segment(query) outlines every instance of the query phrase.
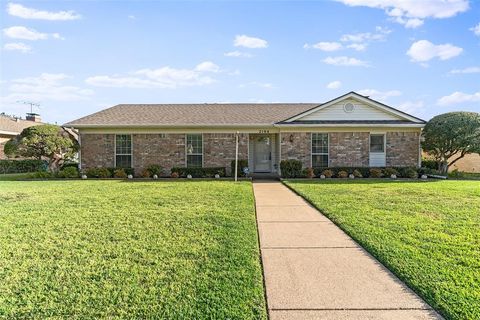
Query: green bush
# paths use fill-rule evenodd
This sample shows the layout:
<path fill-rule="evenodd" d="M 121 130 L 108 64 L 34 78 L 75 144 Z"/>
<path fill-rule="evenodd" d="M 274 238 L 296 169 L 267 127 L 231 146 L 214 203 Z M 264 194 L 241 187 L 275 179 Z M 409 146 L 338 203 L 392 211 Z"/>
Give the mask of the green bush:
<path fill-rule="evenodd" d="M 50 179 L 56 177 L 51 172 L 45 171 L 38 171 L 32 173 L 27 176 L 30 179 Z"/>
<path fill-rule="evenodd" d="M 243 169 L 247 167 L 248 169 L 248 160 L 244 159 L 239 159 L 238 161 L 238 165 L 237 172 L 238 176 L 243 176 L 245 175 L 243 171 Z M 235 160 L 232 160 L 231 163 L 231 170 L 232 176 L 234 176 L 235 168 Z"/>
<path fill-rule="evenodd" d="M 105 169 L 108 169 L 110 172 L 110 177 L 113 177 L 114 173 L 117 169 L 123 169 L 127 175 L 131 175 L 134 176 L 134 168 L 130 168 L 114 167 L 109 167 Z"/>
<path fill-rule="evenodd" d="M 88 178 L 111 178 L 112 176 L 112 171 L 107 168 L 103 167 L 99 167 L 101 168 L 88 168 L 85 170 L 85 174 L 86 174 Z"/>
<path fill-rule="evenodd" d="M 0 174 L 15 173 L 25 173 L 30 172 L 45 171 L 47 167 L 46 161 L 40 160 L 28 159 L 23 160 L 0 160 Z"/>
<path fill-rule="evenodd" d="M 78 178 L 79 176 L 79 172 L 77 168 L 72 166 L 68 166 L 59 171 L 57 176 L 60 178 Z"/>
<path fill-rule="evenodd" d="M 289 160 L 283 160 L 280 162 L 280 166 L 281 172 L 283 178 L 294 178 L 301 177 L 302 173 L 302 162 L 298 160 L 291 159 Z"/>
<path fill-rule="evenodd" d="M 388 167 L 390 168 L 385 168 L 383 171 L 384 175 L 387 177 L 391 177 L 393 175 L 399 176 L 399 172 L 394 168 Z"/>
<path fill-rule="evenodd" d="M 114 172 L 113 177 L 116 178 L 127 178 L 127 174 L 123 168 L 117 168 L 119 169 L 115 169 Z"/>
<path fill-rule="evenodd" d="M 333 175 L 331 176 L 338 176 L 339 171 L 345 171 L 349 174 L 354 174 L 354 171 L 358 171 L 362 177 L 368 177 L 369 175 L 369 167 L 324 167 L 322 168 L 314 168 L 315 175 L 317 176 L 321 175 L 323 171 L 328 170 L 332 171 Z"/>
<path fill-rule="evenodd" d="M 374 178 L 379 178 L 383 177 L 383 173 L 382 169 L 378 168 L 371 168 L 369 171 L 369 177 Z"/>
<path fill-rule="evenodd" d="M 427 159 L 423 158 L 421 162 L 421 167 L 426 168 L 428 168 L 434 170 L 438 170 L 439 167 L 438 162 L 432 159 Z"/>
<path fill-rule="evenodd" d="M 152 177 L 155 175 L 160 176 L 161 176 L 163 172 L 163 170 L 162 166 L 155 164 L 151 164 L 153 165 L 149 165 L 146 169 L 149 173 L 151 178 Z"/>
<path fill-rule="evenodd" d="M 406 168 L 401 175 L 402 177 L 407 178 L 413 179 L 418 178 L 418 173 L 416 169 L 412 168 Z"/>
<path fill-rule="evenodd" d="M 180 177 L 187 177 L 187 175 L 190 175 L 195 178 L 212 178 L 217 174 L 221 176 L 219 177 L 225 177 L 226 175 L 226 168 L 222 167 L 215 167 L 195 168 L 175 167 L 170 170 L 172 174 L 176 172 L 179 176 Z"/>

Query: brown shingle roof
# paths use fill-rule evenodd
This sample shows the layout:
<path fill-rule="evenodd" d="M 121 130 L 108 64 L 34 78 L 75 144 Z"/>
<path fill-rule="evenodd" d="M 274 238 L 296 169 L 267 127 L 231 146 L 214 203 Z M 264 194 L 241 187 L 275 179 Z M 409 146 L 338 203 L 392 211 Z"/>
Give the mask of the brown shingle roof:
<path fill-rule="evenodd" d="M 23 131 L 23 129 L 36 125 L 40 125 L 44 123 L 20 119 L 16 119 L 12 117 L 4 115 L 0 115 L 0 131 L 4 131 L 17 133 L 17 134 Z"/>
<path fill-rule="evenodd" d="M 65 126 L 79 127 L 98 126 L 185 126 L 193 125 L 195 126 L 206 125 L 253 125 L 272 124 L 289 118 L 320 105 L 319 103 L 275 103 L 263 104 L 265 103 L 251 104 L 242 103 L 234 104 L 218 104 L 121 104 L 98 112 L 65 124 Z"/>

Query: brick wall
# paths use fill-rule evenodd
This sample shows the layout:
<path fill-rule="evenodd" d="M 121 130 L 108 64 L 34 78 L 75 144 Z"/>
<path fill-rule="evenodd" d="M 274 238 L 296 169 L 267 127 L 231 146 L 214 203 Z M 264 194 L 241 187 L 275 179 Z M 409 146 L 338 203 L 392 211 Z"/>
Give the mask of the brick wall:
<path fill-rule="evenodd" d="M 81 134 L 80 138 L 81 144 L 81 162 L 82 168 L 99 167 L 114 167 L 114 139 L 115 135 L 111 134 Z"/>
<path fill-rule="evenodd" d="M 235 159 L 235 134 L 231 133 L 207 133 L 203 134 L 204 152 L 204 167 L 226 167 L 229 174 L 230 172 L 231 161 Z M 239 134 L 239 152 L 238 159 L 248 159 L 248 134 Z"/>
<path fill-rule="evenodd" d="M 281 160 L 287 160 L 291 159 L 300 160 L 305 168 L 311 166 L 311 133 L 296 132 L 298 133 L 280 133 L 281 137 Z"/>
<path fill-rule="evenodd" d="M 404 166 L 418 166 L 419 150 L 419 132 L 387 132 L 386 137 L 386 166 L 395 166 L 399 167 Z"/>
<path fill-rule="evenodd" d="M 164 174 L 169 176 L 171 167 L 185 167 L 185 134 L 132 134 L 133 156 L 133 164 L 136 174 L 140 174 L 142 170 L 153 164 L 161 165 L 164 169 Z"/>
<path fill-rule="evenodd" d="M 369 167 L 369 132 L 333 132 L 329 134 L 330 138 L 329 159 L 331 167 L 338 167 L 342 166 L 349 167 Z"/>

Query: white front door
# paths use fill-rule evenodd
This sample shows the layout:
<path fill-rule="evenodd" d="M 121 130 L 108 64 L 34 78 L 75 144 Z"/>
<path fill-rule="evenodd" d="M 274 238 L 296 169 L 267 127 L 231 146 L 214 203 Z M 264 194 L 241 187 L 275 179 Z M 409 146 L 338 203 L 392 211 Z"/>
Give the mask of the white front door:
<path fill-rule="evenodd" d="M 254 172 L 271 172 L 271 149 L 272 151 L 271 144 L 272 142 L 270 136 L 264 135 L 266 136 L 259 136 L 255 137 L 254 144 Z"/>
<path fill-rule="evenodd" d="M 370 133 L 370 143 L 369 166 L 372 167 L 386 167 L 386 155 L 385 148 L 386 150 L 385 138 L 385 134 L 378 134 Z"/>

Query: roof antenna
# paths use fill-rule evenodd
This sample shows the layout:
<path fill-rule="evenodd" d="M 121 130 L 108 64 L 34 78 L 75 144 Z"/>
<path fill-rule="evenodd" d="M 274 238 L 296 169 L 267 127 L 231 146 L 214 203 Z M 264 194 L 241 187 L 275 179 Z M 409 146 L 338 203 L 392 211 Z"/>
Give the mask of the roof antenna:
<path fill-rule="evenodd" d="M 33 110 L 34 107 L 40 108 L 40 103 L 36 102 L 23 100 L 20 100 L 15 102 L 27 105 L 30 105 L 30 113 L 32 114 L 34 113 Z"/>

